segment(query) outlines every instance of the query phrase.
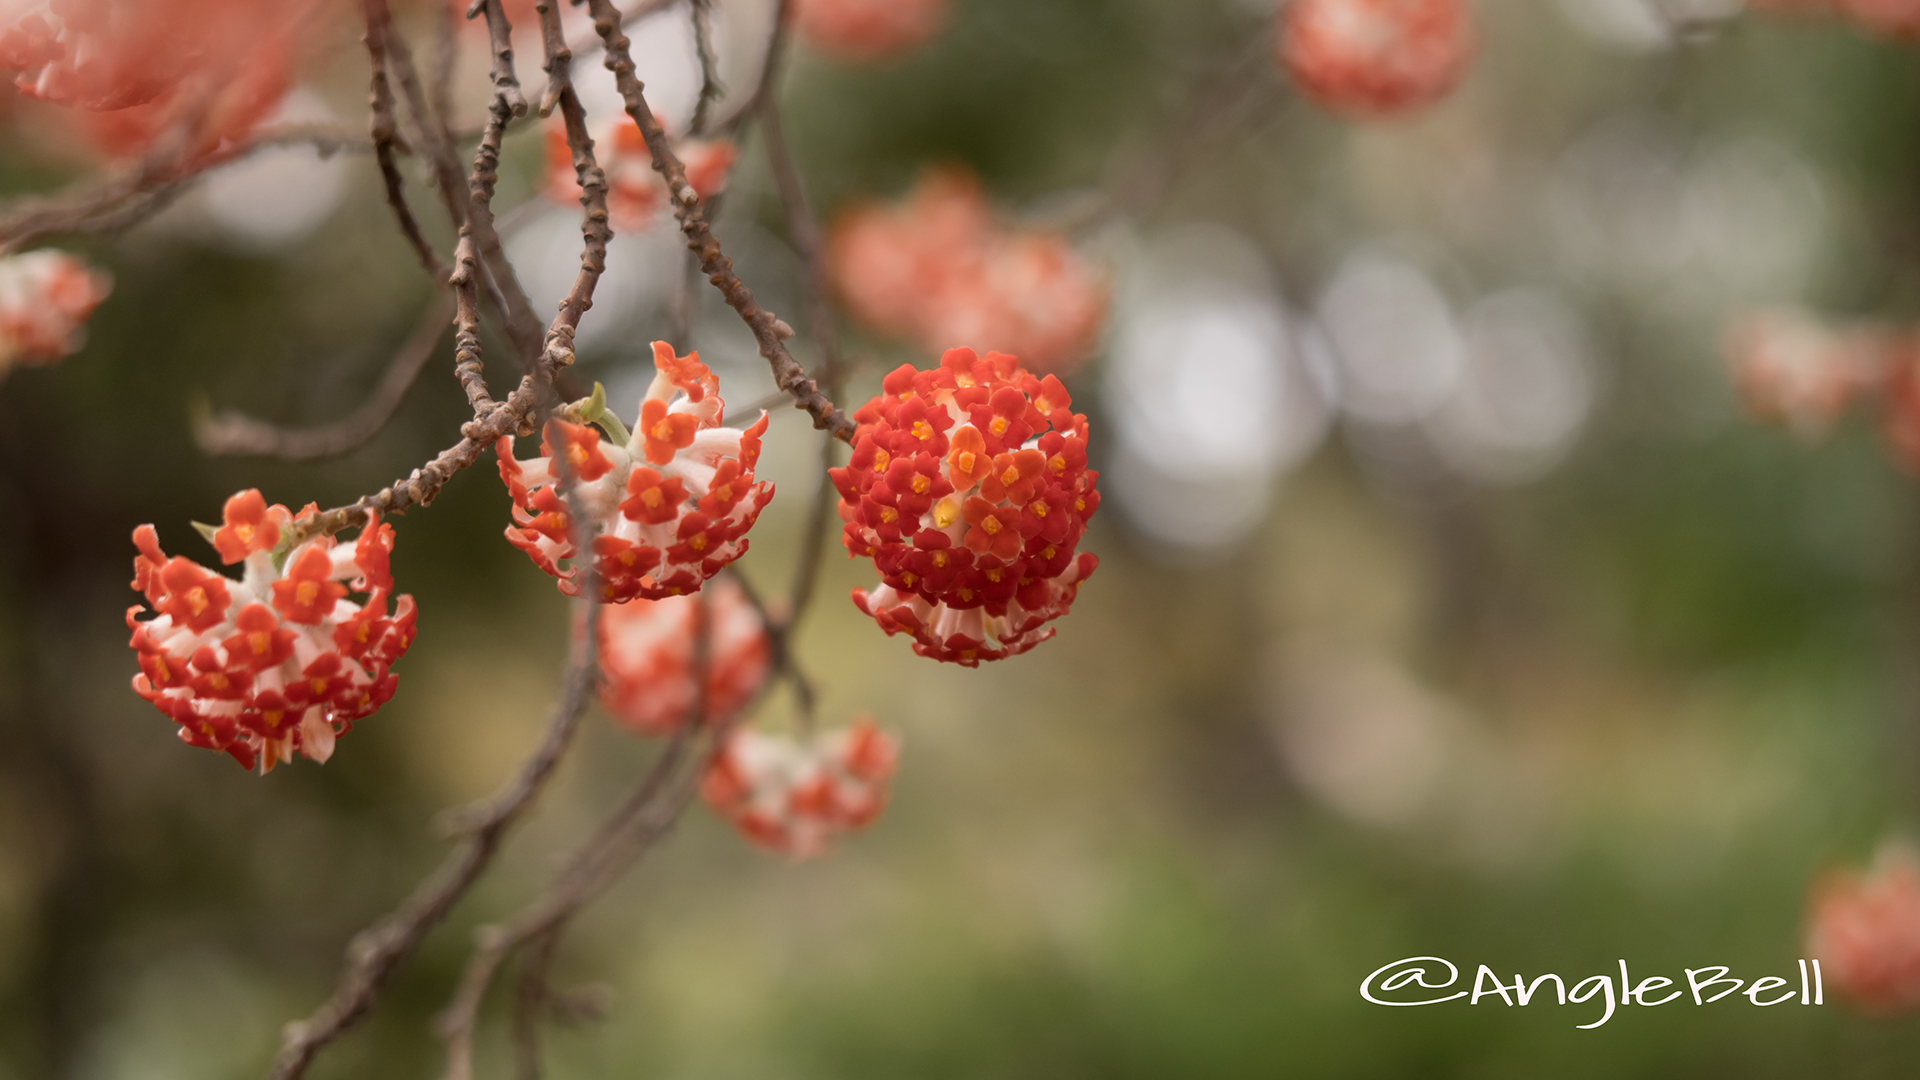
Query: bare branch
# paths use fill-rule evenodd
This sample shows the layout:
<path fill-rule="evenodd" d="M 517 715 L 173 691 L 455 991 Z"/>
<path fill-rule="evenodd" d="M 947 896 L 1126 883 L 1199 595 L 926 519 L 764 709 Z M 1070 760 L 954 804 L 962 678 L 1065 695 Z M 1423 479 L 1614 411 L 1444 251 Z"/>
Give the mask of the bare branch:
<path fill-rule="evenodd" d="M 705 219 L 698 195 L 687 181 L 684 166 L 674 154 L 666 136 L 647 103 L 630 54 L 629 41 L 620 29 L 620 15 L 611 0 L 586 0 L 606 49 L 605 64 L 613 73 L 626 110 L 644 134 L 655 168 L 665 181 L 679 223 L 704 272 L 753 333 L 761 355 L 768 361 L 777 385 L 793 397 L 797 406 L 812 415 L 816 428 L 830 431 L 837 438 L 850 441 L 855 426 L 814 383 L 787 351 L 783 340 L 791 335 L 791 328 L 757 304 L 750 290 L 738 278 Z"/>
<path fill-rule="evenodd" d="M 212 456 L 272 457 L 284 460 L 305 461 L 345 454 L 361 445 L 383 429 L 433 353 L 447 327 L 452 307 L 449 296 L 444 290 L 437 295 L 386 370 L 371 396 L 349 415 L 331 424 L 312 428 L 286 429 L 230 411 L 195 425 L 195 440 L 203 452 Z"/>
<path fill-rule="evenodd" d="M 533 946 L 527 974 L 537 985 L 522 988 L 521 1002 L 544 998 L 545 964 L 565 925 L 582 907 L 614 883 L 670 829 L 695 793 L 707 756 L 727 734 L 724 728 L 706 732 L 707 704 L 705 693 L 712 635 L 710 608 L 703 595 L 698 593 L 693 663 L 694 697 L 686 723 L 679 728 L 637 787 L 571 856 L 546 891 L 503 923 L 484 927 L 476 932 L 476 946 L 457 989 L 438 1025 L 448 1050 L 445 1080 L 472 1080 L 472 1045 L 482 1002 L 501 966 L 522 946 Z M 521 1076 L 538 1075 L 538 1060 L 521 1055 Z M 689 764 L 687 751 L 696 731 L 703 732 L 702 747 Z M 516 1016 L 517 1029 L 537 1025 L 537 1016 Z M 537 1054 L 537 1034 L 520 1038 L 529 1051 Z"/>
<path fill-rule="evenodd" d="M 308 1018 L 288 1024 L 270 1074 L 271 1080 L 299 1080 L 319 1051 L 368 1012 L 394 969 L 415 951 L 427 932 L 440 921 L 490 865 L 506 833 L 544 785 L 571 742 L 593 686 L 597 647 L 597 620 L 590 618 L 588 633 L 575 645 L 561 697 L 551 712 L 541 744 L 510 779 L 488 799 L 471 807 L 463 816 L 468 823 L 461 843 L 400 907 L 354 937 L 346 951 L 346 962 L 333 995 Z"/>
<path fill-rule="evenodd" d="M 363 39 L 368 49 L 371 67 L 370 108 L 369 126 L 375 154 L 385 185 L 388 200 L 401 230 L 436 283 L 446 282 L 448 273 L 445 263 L 424 236 L 404 193 L 404 179 L 395 157 L 396 146 L 399 142 L 393 95 L 388 79 L 387 42 L 392 33 L 390 12 L 384 0 L 364 0 L 367 29 Z"/>
<path fill-rule="evenodd" d="M 1219 78 L 1198 88 L 1161 135 L 1138 150 L 1115 170 L 1107 189 L 1090 205 L 1051 224 L 1069 233 L 1087 233 L 1120 216 L 1143 211 L 1163 201 L 1181 179 L 1230 145 L 1252 117 L 1266 115 L 1285 90 L 1275 72 L 1269 40 L 1258 38 Z"/>
<path fill-rule="evenodd" d="M 688 131 L 697 137 L 706 133 L 712 105 L 727 92 L 718 75 L 718 61 L 712 38 L 711 0 L 689 0 L 690 16 L 701 75 L 701 85 Z"/>

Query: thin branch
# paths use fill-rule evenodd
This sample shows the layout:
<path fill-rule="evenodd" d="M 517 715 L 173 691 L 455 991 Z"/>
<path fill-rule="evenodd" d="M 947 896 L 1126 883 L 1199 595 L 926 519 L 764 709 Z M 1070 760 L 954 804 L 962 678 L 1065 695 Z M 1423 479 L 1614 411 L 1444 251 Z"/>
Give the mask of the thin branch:
<path fill-rule="evenodd" d="M 754 334 L 760 354 L 768 361 L 777 385 L 793 397 L 797 406 L 812 415 L 816 428 L 830 431 L 837 438 L 850 441 L 855 426 L 818 387 L 786 350 L 784 339 L 793 335 L 790 327 L 757 304 L 750 290 L 739 279 L 706 222 L 698 195 L 687 181 L 684 168 L 647 103 L 630 54 L 629 41 L 620 29 L 620 15 L 611 0 L 586 0 L 596 28 L 606 47 L 605 65 L 612 71 L 627 112 L 644 134 L 655 168 L 664 178 L 680 226 L 705 273 Z"/>
<path fill-rule="evenodd" d="M 689 125 L 690 134 L 700 136 L 706 133 L 712 105 L 727 92 L 718 75 L 718 60 L 713 43 L 711 0 L 689 0 L 690 16 L 701 77 L 701 83 L 695 109 Z"/>
<path fill-rule="evenodd" d="M 476 931 L 476 945 L 456 992 L 438 1023 L 447 1049 L 445 1080 L 471 1080 L 474 1037 L 481 1005 L 501 966 L 521 947 L 532 945 L 534 957 L 525 971 L 519 1000 L 537 1005 L 544 997 L 545 963 L 564 927 L 581 908 L 619 879 L 676 821 L 696 790 L 701 768 L 682 769 L 693 733 L 705 729 L 707 714 L 706 686 L 712 635 L 711 612 L 703 594 L 697 594 L 693 664 L 694 697 L 686 723 L 681 726 L 633 792 L 575 850 L 552 883 L 541 895 L 503 923 Z M 726 731 L 708 732 L 694 765 L 701 765 Z M 538 1061 L 521 1053 L 520 1075 L 538 1075 Z M 517 1016 L 517 1030 L 537 1024 L 537 1016 Z M 537 1054 L 537 1036 L 522 1043 Z"/>
<path fill-rule="evenodd" d="M 1285 90 L 1273 66 L 1270 42 L 1261 36 L 1219 78 L 1197 89 L 1160 136 L 1138 150 L 1116 170 L 1105 191 L 1090 205 L 1051 224 L 1068 233 L 1087 233 L 1123 215 L 1138 213 L 1161 202 L 1184 177 L 1230 146 L 1250 117 L 1264 115 Z"/>
<path fill-rule="evenodd" d="M 367 29 L 363 39 L 369 54 L 371 71 L 369 127 L 375 154 L 384 182 L 388 201 L 402 233 L 415 250 L 423 265 L 437 283 L 446 281 L 448 273 L 445 263 L 423 234 L 405 195 L 404 180 L 394 153 L 399 142 L 394 99 L 388 77 L 388 40 L 392 33 L 390 12 L 384 0 L 365 0 L 364 7 Z"/>
<path fill-rule="evenodd" d="M 802 177 L 786 140 L 777 99 L 770 95 L 761 100 L 759 114 L 767 152 L 783 206 L 789 236 L 807 268 L 811 330 L 822 351 L 822 379 L 830 396 L 837 396 L 845 366 L 831 304 L 822 233 Z M 785 619 L 780 629 L 783 652 L 791 653 L 786 643 L 813 598 L 837 492 L 824 473 L 837 462 L 835 441 L 830 438 L 823 443 L 820 482 L 808 518 Z M 803 681 L 795 683 L 801 697 L 802 715 L 811 721 L 813 701 L 810 685 Z"/>
<path fill-rule="evenodd" d="M 490 865 L 506 833 L 539 792 L 570 745 L 593 686 L 598 642 L 596 620 L 590 618 L 587 632 L 575 645 L 561 697 L 551 712 L 541 743 L 519 770 L 490 797 L 463 811 L 462 841 L 399 907 L 354 937 L 346 950 L 346 962 L 333 995 L 308 1018 L 288 1024 L 283 1034 L 282 1046 L 269 1075 L 272 1080 L 299 1080 L 319 1051 L 367 1013 L 394 969 L 415 951 L 427 932 L 442 919 Z"/>
<path fill-rule="evenodd" d="M 777 0 L 772 25 L 751 96 L 717 125 L 718 130 L 738 137 L 742 128 L 758 116 L 761 105 L 776 93 L 780 69 L 790 38 L 792 0 Z"/>
<path fill-rule="evenodd" d="M 357 448 L 383 429 L 434 352 L 447 327 L 452 307 L 448 293 L 443 291 L 437 294 L 369 397 L 351 413 L 337 422 L 318 427 L 287 429 L 230 411 L 197 424 L 194 434 L 201 451 L 212 456 L 272 457 L 283 460 L 304 461 L 340 455 Z"/>

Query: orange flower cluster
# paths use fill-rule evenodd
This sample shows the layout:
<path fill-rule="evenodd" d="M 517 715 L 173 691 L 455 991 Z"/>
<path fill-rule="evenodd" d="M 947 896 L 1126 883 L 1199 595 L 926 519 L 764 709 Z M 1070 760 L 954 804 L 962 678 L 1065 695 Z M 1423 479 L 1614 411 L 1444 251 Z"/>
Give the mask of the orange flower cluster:
<path fill-rule="evenodd" d="M 569 595 L 577 594 L 577 564 L 563 570 L 559 564 L 579 559 L 578 542 L 587 544 L 606 604 L 691 594 L 748 549 L 747 533 L 773 494 L 772 484 L 755 482 L 754 471 L 767 421 L 766 412 L 747 430 L 722 427 L 725 405 L 718 393 L 718 380 L 695 353 L 681 358 L 666 342 L 653 343 L 657 374 L 640 408 L 635 430 L 624 440 L 605 440 L 595 427 L 554 419 L 545 428 L 541 457 L 522 461 L 513 456 L 514 437 L 503 437 L 495 446 L 502 478 L 512 498 L 514 523 L 505 535 Z M 572 474 L 574 509 L 559 492 L 563 472 Z M 574 510 L 583 518 L 576 538 Z"/>
<path fill-rule="evenodd" d="M 1721 345 L 1734 380 L 1750 412 L 1759 419 L 1781 423 L 1805 439 L 1822 437 L 1855 401 L 1878 396 L 1883 431 L 1897 460 L 1920 472 L 1920 329 L 1898 331 L 1874 324 L 1837 329 L 1802 311 L 1765 311 L 1746 314 L 1729 325 Z"/>
<path fill-rule="evenodd" d="M 949 350 L 939 367 L 923 372 L 905 364 L 884 378 L 883 393 L 858 409 L 853 453 L 847 466 L 828 473 L 841 496 L 844 542 L 851 556 L 872 556 L 883 582 L 872 591 L 854 590 L 853 601 L 889 634 L 909 633 L 918 655 L 971 667 L 1025 652 L 1056 633 L 1051 623 L 1066 614 L 1099 560 L 1076 547 L 1099 504 L 1098 473 L 1087 468 L 1087 424 L 1056 377 L 1037 378 L 1020 367 L 1015 356 Z"/>
<path fill-rule="evenodd" d="M 646 231 L 670 202 L 665 182 L 656 171 L 639 126 L 623 113 L 594 134 L 596 157 L 607 177 L 609 218 L 617 233 L 632 234 Z M 729 171 L 737 158 L 736 144 L 729 140 L 687 140 L 676 140 L 674 150 L 685 166 L 689 184 L 703 201 L 724 190 Z M 546 194 L 554 202 L 577 207 L 581 194 L 564 126 L 557 123 L 546 130 Z"/>
<path fill-rule="evenodd" d="M 1866 874 L 1841 871 L 1830 875 L 1816 887 L 1809 918 L 1808 949 L 1822 962 L 1826 981 L 1840 993 L 1871 1012 L 1887 1013 L 1920 1009 L 1920 857 L 1905 847 L 1891 846 L 1883 848 Z"/>
<path fill-rule="evenodd" d="M 672 733 L 687 723 L 696 702 L 695 641 L 704 633 L 709 634 L 702 708 L 705 723 L 726 724 L 756 698 L 770 670 L 770 646 L 762 619 L 736 582 L 724 577 L 703 592 L 711 631 L 700 626 L 701 598 L 682 596 L 601 606 L 600 703 L 611 716 L 635 733 L 654 736 Z"/>
<path fill-rule="evenodd" d="M 244 576 L 238 581 L 161 550 L 153 525 L 136 528 L 135 580 L 156 617 L 139 621 L 140 604 L 126 614 L 141 671 L 133 679 L 134 690 L 175 723 L 183 742 L 228 753 L 248 769 L 259 763 L 263 772 L 299 753 L 324 764 L 338 738 L 392 697 L 398 682 L 389 668 L 407 651 L 415 635 L 416 608 L 411 595 L 400 595 L 391 612 L 394 584 L 389 567 L 395 536 L 390 526 L 371 519 L 351 548 L 320 535 L 287 549 L 281 544 L 288 526 L 318 513 L 311 504 L 295 516 L 282 505 L 268 506 L 257 489 L 231 496 L 210 539 L 225 564 L 244 563 Z M 347 599 L 351 591 L 368 594 L 363 604 Z"/>
<path fill-rule="evenodd" d="M 1006 227 L 996 220 L 974 179 L 960 171 L 930 171 L 901 205 L 864 204 L 843 214 L 832 229 L 827 255 L 832 284 L 853 316 L 873 331 L 907 340 L 932 354 L 956 343 L 1019 355 L 1033 371 L 1068 373 L 1090 354 L 1107 313 L 1109 288 L 1063 236 Z"/>
<path fill-rule="evenodd" d="M 13 365 L 40 365 L 54 362 L 77 351 L 83 343 L 86 319 L 111 290 L 111 279 L 77 257 L 55 250 L 41 250 L 0 259 L 0 377 Z"/>
<path fill-rule="evenodd" d="M 1468 0 L 1292 0 L 1283 8 L 1279 58 L 1305 92 L 1333 112 L 1372 118 L 1397 114 L 1428 105 L 1449 93 L 1463 77 L 1475 50 Z"/>
<path fill-rule="evenodd" d="M 834 835 L 866 827 L 884 810 L 898 759 L 898 740 L 878 729 L 870 718 L 860 717 L 844 729 L 804 739 L 746 731 L 735 733 L 710 765 L 701 790 L 709 805 L 757 845 L 799 859 L 822 853 Z"/>
<path fill-rule="evenodd" d="M 29 96 L 81 110 L 79 126 L 109 155 L 132 156 L 144 152 L 163 133 L 183 125 L 188 134 L 183 148 L 187 168 L 217 156 L 224 145 L 241 137 L 274 107 L 289 87 L 296 42 L 321 5 L 313 0 L 266 3 L 250 0 L 11 0 L 0 4 L 0 69 L 12 73 L 16 87 Z"/>

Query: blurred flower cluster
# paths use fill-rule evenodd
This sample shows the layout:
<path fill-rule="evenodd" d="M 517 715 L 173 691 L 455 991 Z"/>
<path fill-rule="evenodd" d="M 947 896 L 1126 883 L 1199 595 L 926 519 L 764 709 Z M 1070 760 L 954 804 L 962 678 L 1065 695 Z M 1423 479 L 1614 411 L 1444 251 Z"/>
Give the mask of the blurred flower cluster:
<path fill-rule="evenodd" d="M 848 210 L 835 222 L 829 242 L 828 265 L 835 289 L 854 317 L 873 332 L 907 340 L 932 355 L 959 345 L 1016 354 L 1031 371 L 1069 373 L 1089 356 L 1104 322 L 1109 297 L 1105 283 L 1063 236 L 1008 227 L 997 220 L 974 178 L 956 169 L 925 172 L 912 192 L 898 205 L 867 203 Z"/>

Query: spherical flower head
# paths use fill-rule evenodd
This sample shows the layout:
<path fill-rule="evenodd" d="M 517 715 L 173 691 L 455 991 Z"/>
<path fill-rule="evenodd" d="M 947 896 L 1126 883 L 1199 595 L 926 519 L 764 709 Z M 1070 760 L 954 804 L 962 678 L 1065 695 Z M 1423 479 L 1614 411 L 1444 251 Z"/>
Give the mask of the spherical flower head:
<path fill-rule="evenodd" d="M 1356 117 L 1386 117 L 1430 104 L 1450 92 L 1463 76 L 1474 52 L 1469 0 L 1291 0 L 1283 9 L 1279 58 L 1305 92 L 1332 111 Z"/>
<path fill-rule="evenodd" d="M 225 142 L 241 137 L 276 104 L 288 89 L 296 42 L 319 5 L 259 3 L 254 0 L 140 0 L 126 3 L 101 0 L 15 0 L 0 6 L 0 69 L 12 73 L 16 87 L 26 95 L 81 110 L 75 124 L 109 154 L 130 157 L 144 152 L 163 133 L 183 123 L 192 125 L 182 153 L 188 170 L 217 155 Z"/>
<path fill-rule="evenodd" d="M 854 590 L 853 601 L 889 634 L 908 633 L 921 656 L 971 666 L 1024 652 L 1056 633 L 1051 623 L 1066 614 L 1098 559 L 1076 548 L 1098 504 L 1097 473 L 1087 468 L 1087 420 L 1071 411 L 1071 398 L 1056 376 L 1034 377 L 1012 355 L 955 349 L 929 372 L 904 365 L 885 377 L 882 394 L 859 408 L 850 464 L 829 472 L 839 494 L 844 543 L 851 555 L 872 557 L 883 581 L 875 590 Z"/>
<path fill-rule="evenodd" d="M 1778 310 L 1749 313 L 1732 322 L 1722 337 L 1722 349 L 1736 385 L 1749 411 L 1759 419 L 1782 423 L 1799 436 L 1811 440 L 1823 436 L 1853 400 L 1879 387 L 1887 377 L 1886 365 L 1892 340 L 1874 329 L 1844 331 L 1831 328 L 1804 312 Z"/>
<path fill-rule="evenodd" d="M 938 35 L 948 25 L 950 0 L 795 0 L 792 10 L 794 25 L 813 47 L 848 61 L 870 62 L 892 58 L 916 50 Z"/>
<path fill-rule="evenodd" d="M 1815 887 L 1809 918 L 1808 950 L 1821 961 L 1825 984 L 1870 1012 L 1889 1013 L 1920 1009 L 1920 858 L 1907 846 L 1884 846 L 1865 875 L 1844 871 L 1832 873 Z"/>
<path fill-rule="evenodd" d="M 56 250 L 39 250 L 0 259 L 0 375 L 13 365 L 37 365 L 55 362 L 79 350 L 85 342 L 85 321 L 111 291 L 111 277 L 90 267 L 80 258 Z"/>
<path fill-rule="evenodd" d="M 726 724 L 755 699 L 770 671 L 770 647 L 764 622 L 737 582 L 722 577 L 699 596 L 680 596 L 657 600 L 640 599 L 599 607 L 601 626 L 599 653 L 601 705 L 615 720 L 639 735 L 667 735 L 685 726 L 695 708 L 697 683 L 695 642 L 707 634 L 704 699 L 700 703 L 703 723 Z"/>
<path fill-rule="evenodd" d="M 880 730 L 870 718 L 862 716 L 843 729 L 803 738 L 744 730 L 732 734 L 710 764 L 702 785 L 702 795 L 711 807 L 757 845 L 799 860 L 822 853 L 835 835 L 866 827 L 884 810 L 899 756 L 899 739 Z"/>
<path fill-rule="evenodd" d="M 126 614 L 140 668 L 132 683 L 135 691 L 178 725 L 178 737 L 191 745 L 225 752 L 246 767 L 269 770 L 298 753 L 324 764 L 339 738 L 392 697 L 398 682 L 390 667 L 408 650 L 415 632 L 416 610 L 411 595 L 393 596 L 390 557 L 394 540 L 393 528 L 372 517 L 351 546 L 322 535 L 288 546 L 290 527 L 310 519 L 317 509 L 310 505 L 297 516 L 250 489 L 228 499 L 220 528 L 203 527 L 225 564 L 243 563 L 243 576 L 236 581 L 180 556 L 167 557 L 151 524 L 135 529 L 134 588 L 143 593 L 154 617 L 140 620 L 143 605 L 132 606 Z"/>
<path fill-rule="evenodd" d="M 515 460 L 511 435 L 496 443 L 501 475 L 512 497 L 514 524 L 505 531 L 508 539 L 557 580 L 563 594 L 578 594 L 578 543 L 590 547 L 603 603 L 622 603 L 638 598 L 654 600 L 690 594 L 749 549 L 746 535 L 773 494 L 773 484 L 755 481 L 754 472 L 768 420 L 765 412 L 745 431 L 721 426 L 725 412 L 716 379 L 695 353 L 682 358 L 665 342 L 653 343 L 657 373 L 630 436 L 615 420 L 604 420 L 618 435 L 606 439 L 596 427 L 557 418 L 547 423 L 541 458 Z M 573 509 L 561 495 L 562 478 L 572 481 Z"/>
<path fill-rule="evenodd" d="M 621 114 L 594 131 L 596 158 L 607 177 L 609 219 L 617 234 L 636 234 L 648 230 L 671 204 L 664 180 L 655 169 L 640 129 L 629 116 Z M 704 202 L 723 191 L 738 151 L 732 140 L 675 139 L 673 148 L 685 167 L 689 185 Z M 547 128 L 545 192 L 551 201 L 577 207 L 582 196 L 564 126 L 557 121 Z"/>
<path fill-rule="evenodd" d="M 906 200 L 895 206 L 864 204 L 843 213 L 829 236 L 828 267 L 836 291 L 856 319 L 879 334 L 905 339 L 933 353 L 958 340 L 1016 354 L 1035 372 L 1069 372 L 1091 353 L 1108 309 L 1109 285 L 1065 238 L 1055 234 L 1010 228 L 996 218 L 970 174 L 945 168 L 926 173 Z"/>

